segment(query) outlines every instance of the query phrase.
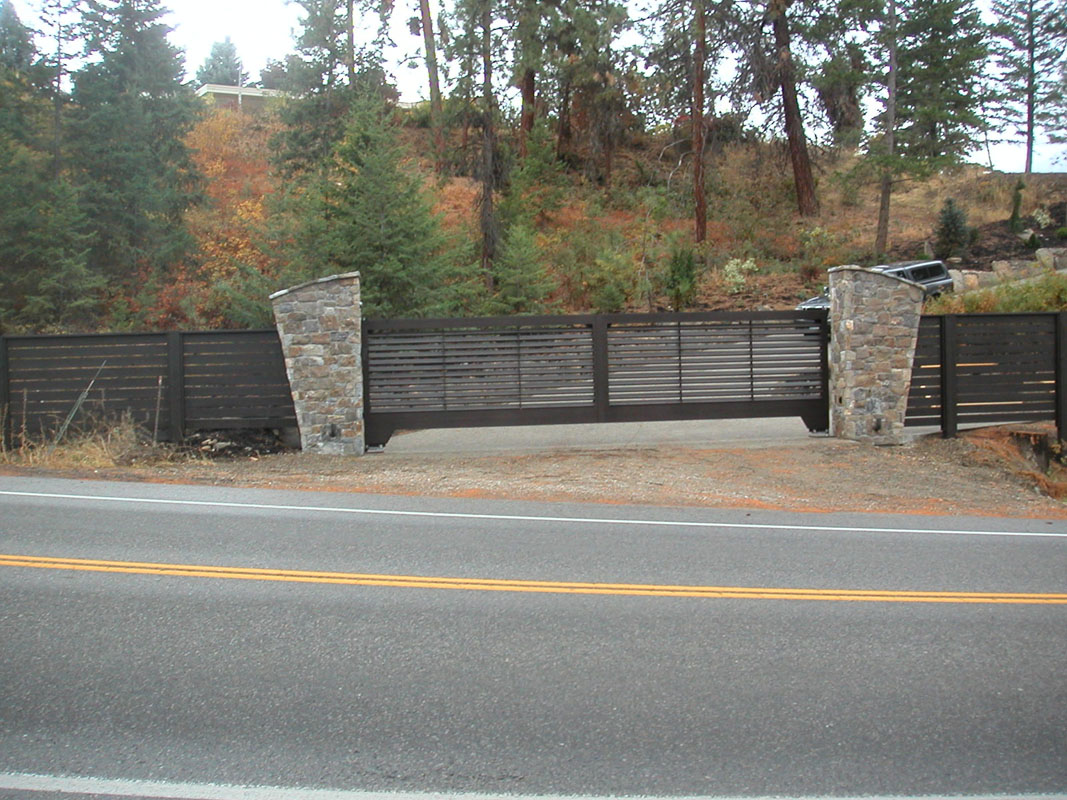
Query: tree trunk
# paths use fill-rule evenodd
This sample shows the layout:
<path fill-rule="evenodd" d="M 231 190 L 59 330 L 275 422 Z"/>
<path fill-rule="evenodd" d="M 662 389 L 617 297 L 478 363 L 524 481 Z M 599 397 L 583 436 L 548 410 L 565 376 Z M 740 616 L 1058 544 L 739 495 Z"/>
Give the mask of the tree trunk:
<path fill-rule="evenodd" d="M 61 173 L 62 124 L 62 83 L 64 58 L 63 45 L 63 27 L 61 22 L 57 19 L 56 69 L 54 75 L 53 116 L 52 163 L 53 179 L 58 181 Z"/>
<path fill-rule="evenodd" d="M 1027 81 L 1026 104 L 1026 149 L 1024 174 L 1029 176 L 1032 172 L 1035 130 L 1036 74 L 1036 53 L 1034 4 L 1031 0 L 1027 5 Z"/>
<path fill-rule="evenodd" d="M 885 122 L 886 159 L 892 159 L 895 154 L 896 92 L 897 69 L 896 6 L 895 0 L 888 0 L 887 9 L 887 24 L 889 57 Z M 888 233 L 893 176 L 891 167 L 888 163 L 883 169 L 877 230 L 874 250 L 877 258 L 885 255 L 888 241 Z"/>
<path fill-rule="evenodd" d="M 346 31 L 347 39 L 346 62 L 349 86 L 352 87 L 356 84 L 355 47 L 355 36 L 354 31 L 355 21 L 354 0 L 346 0 Z"/>
<path fill-rule="evenodd" d="M 803 216 L 815 216 L 819 210 L 796 87 L 796 80 L 792 57 L 787 15 L 787 8 L 792 0 L 771 0 L 770 7 L 775 43 L 778 53 L 778 70 L 783 103 L 785 127 L 793 170 L 799 212 Z"/>
<path fill-rule="evenodd" d="M 561 91 L 556 150 L 557 158 L 562 158 L 569 150 L 572 137 L 572 131 L 570 117 L 570 103 L 571 87 L 569 79 L 564 81 Z"/>
<path fill-rule="evenodd" d="M 491 293 L 495 287 L 493 268 L 496 252 L 496 222 L 493 202 L 494 164 L 494 126 L 493 113 L 494 109 L 492 83 L 491 19 L 491 6 L 489 0 L 483 0 L 481 28 L 481 54 L 483 69 L 483 99 L 482 192 L 480 206 L 480 215 L 482 238 L 481 266 L 486 288 Z"/>
<path fill-rule="evenodd" d="M 707 224 L 707 208 L 705 188 L 704 158 L 705 140 L 704 109 L 705 101 L 704 94 L 706 51 L 706 13 L 704 0 L 696 0 L 695 16 L 696 32 L 694 47 L 694 60 L 691 113 L 694 186 L 694 242 L 699 245 L 706 240 Z"/>
<path fill-rule="evenodd" d="M 425 61 L 427 69 L 430 94 L 430 121 L 435 153 L 435 162 L 437 169 L 441 169 L 444 149 L 442 128 L 443 122 L 443 109 L 435 43 L 435 37 L 431 12 L 428 0 L 419 0 L 420 4 L 421 24 L 423 34 L 425 53 Z"/>
<path fill-rule="evenodd" d="M 521 159 L 525 159 L 528 151 L 528 138 L 533 129 L 535 118 L 536 86 L 536 74 L 532 68 L 527 68 L 523 73 L 520 86 L 522 103 L 521 107 L 519 153 Z"/>

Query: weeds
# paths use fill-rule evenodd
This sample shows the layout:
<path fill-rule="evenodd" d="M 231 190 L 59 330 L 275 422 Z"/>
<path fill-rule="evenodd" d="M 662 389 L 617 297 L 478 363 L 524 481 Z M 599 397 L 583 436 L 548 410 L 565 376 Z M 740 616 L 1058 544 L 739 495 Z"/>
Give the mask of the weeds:
<path fill-rule="evenodd" d="M 133 421 L 127 412 L 109 421 L 98 418 L 70 433 L 59 443 L 55 443 L 55 437 L 42 433 L 35 435 L 29 433 L 24 425 L 17 434 L 5 440 L 0 448 L 0 464 L 51 469 L 97 469 L 136 464 L 154 464 L 174 460 L 179 454 L 178 448 L 168 444 L 152 443 L 151 435 Z M 0 414 L 0 425 L 7 423 L 4 413 Z"/>
<path fill-rule="evenodd" d="M 957 294 L 945 294 L 928 302 L 925 312 L 933 314 L 980 313 L 1018 313 L 1055 312 L 1067 310 L 1067 276 L 1053 273 L 1031 281 L 1017 282 L 987 289 Z"/>
<path fill-rule="evenodd" d="M 758 267 L 752 258 L 744 260 L 736 258 L 729 260 L 723 267 L 723 277 L 728 293 L 737 294 L 743 291 L 746 285 L 748 275 L 758 271 Z"/>

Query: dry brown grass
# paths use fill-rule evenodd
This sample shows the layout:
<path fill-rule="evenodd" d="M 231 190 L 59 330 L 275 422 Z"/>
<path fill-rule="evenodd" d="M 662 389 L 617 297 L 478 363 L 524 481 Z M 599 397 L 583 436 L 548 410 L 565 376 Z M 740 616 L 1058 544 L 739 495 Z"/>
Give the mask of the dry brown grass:
<path fill-rule="evenodd" d="M 1005 470 L 1031 483 L 1044 494 L 1059 500 L 1067 499 L 1067 468 L 1062 461 L 1064 454 L 1054 426 L 1050 424 L 1023 426 L 1000 426 L 980 429 L 966 433 L 963 438 L 974 447 L 972 458 L 975 463 L 991 466 Z"/>
<path fill-rule="evenodd" d="M 151 436 L 133 422 L 127 414 L 115 420 L 109 421 L 96 420 L 65 436 L 57 442 L 53 435 L 31 435 L 25 431 L 15 431 L 11 441 L 0 447 L 0 464 L 11 466 L 55 470 L 93 470 L 137 464 L 148 465 L 169 461 L 179 456 L 179 451 L 171 445 L 151 442 Z"/>
<path fill-rule="evenodd" d="M 427 181 L 427 189 L 434 200 L 434 211 L 442 217 L 443 228 L 450 232 L 462 231 L 473 227 L 476 219 L 477 203 L 480 190 L 476 182 L 470 178 L 452 177 L 439 186 L 431 181 Z"/>
<path fill-rule="evenodd" d="M 910 180 L 897 183 L 892 197 L 889 235 L 890 249 L 910 243 L 932 240 L 940 210 L 947 199 L 952 198 L 967 212 L 969 225 L 977 226 L 1006 220 L 1010 216 L 1014 191 L 1020 175 L 995 173 L 979 167 L 969 166 L 938 174 L 924 180 Z M 871 250 L 875 234 L 879 201 L 878 185 L 872 180 L 864 183 L 853 191 L 845 189 L 828 173 L 820 186 L 823 204 L 820 223 L 850 240 L 860 250 Z M 1031 175 L 1023 193 L 1021 212 L 1025 217 L 1041 207 L 1047 207 L 1067 200 L 1067 173 Z M 833 171 L 842 176 L 852 165 L 847 161 L 836 164 Z"/>

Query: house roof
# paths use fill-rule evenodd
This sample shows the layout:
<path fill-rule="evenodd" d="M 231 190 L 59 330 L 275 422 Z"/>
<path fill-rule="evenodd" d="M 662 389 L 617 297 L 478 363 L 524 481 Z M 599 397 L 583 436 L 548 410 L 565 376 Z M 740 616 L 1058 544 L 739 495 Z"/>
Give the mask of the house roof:
<path fill-rule="evenodd" d="M 209 83 L 202 86 L 196 90 L 196 95 L 202 97 L 208 95 L 216 95 L 240 97 L 278 97 L 285 96 L 285 92 L 279 90 L 265 89 L 243 86 L 235 86 Z"/>

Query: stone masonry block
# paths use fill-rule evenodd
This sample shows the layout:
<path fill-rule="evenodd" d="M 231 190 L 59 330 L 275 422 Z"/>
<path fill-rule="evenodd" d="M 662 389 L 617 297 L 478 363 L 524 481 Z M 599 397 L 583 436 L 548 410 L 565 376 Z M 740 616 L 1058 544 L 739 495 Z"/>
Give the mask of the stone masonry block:
<path fill-rule="evenodd" d="M 362 419 L 362 366 L 360 362 L 360 290 L 358 272 L 325 278 L 288 289 L 271 296 L 300 430 L 302 450 L 334 454 L 361 455 L 364 450 L 364 431 Z"/>
<path fill-rule="evenodd" d="M 911 365 L 922 300 L 922 290 L 909 282 L 859 267 L 847 266 L 830 271 L 831 327 L 835 331 L 830 343 L 831 393 L 831 425 L 832 435 L 879 444 L 902 442 Z"/>

